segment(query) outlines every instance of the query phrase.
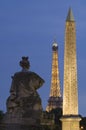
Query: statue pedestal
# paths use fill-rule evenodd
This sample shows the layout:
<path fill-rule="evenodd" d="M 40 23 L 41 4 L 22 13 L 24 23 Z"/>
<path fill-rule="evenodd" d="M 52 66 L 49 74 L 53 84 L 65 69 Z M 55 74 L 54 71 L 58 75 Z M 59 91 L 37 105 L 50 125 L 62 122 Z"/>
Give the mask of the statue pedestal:
<path fill-rule="evenodd" d="M 35 119 L 32 115 L 32 117 L 21 117 L 21 115 L 15 114 L 17 115 L 11 114 L 7 114 L 9 113 L 5 114 L 4 118 L 3 119 L 3 123 L 5 124 L 9 124 L 9 125 L 13 124 L 22 125 L 39 125 L 40 123 L 40 119 L 39 116 L 37 120 L 37 116 Z M 37 115 L 38 115 L 38 114 L 37 113 Z"/>
<path fill-rule="evenodd" d="M 44 130 L 43 127 L 38 125 L 39 126 L 35 125 L 27 125 L 13 124 L 3 124 L 5 125 L 1 124 L 0 125 L 0 130 Z"/>

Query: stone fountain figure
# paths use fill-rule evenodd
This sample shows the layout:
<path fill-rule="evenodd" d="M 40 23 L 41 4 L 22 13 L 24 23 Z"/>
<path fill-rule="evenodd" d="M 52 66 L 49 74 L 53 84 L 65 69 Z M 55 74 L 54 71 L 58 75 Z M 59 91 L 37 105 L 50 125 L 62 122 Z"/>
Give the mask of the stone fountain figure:
<path fill-rule="evenodd" d="M 42 111 L 42 108 L 41 99 L 37 91 L 37 89 L 41 87 L 43 85 L 44 81 L 39 75 L 33 72 L 29 71 L 30 65 L 29 60 L 28 62 L 28 57 L 22 57 L 22 59 L 19 63 L 22 68 L 22 71 L 15 73 L 13 77 L 12 75 L 12 82 L 10 90 L 10 95 L 7 100 L 6 104 L 7 108 L 7 111 L 4 120 L 5 123 L 9 123 L 22 124 L 32 125 L 39 124 L 40 122 L 41 115 Z"/>

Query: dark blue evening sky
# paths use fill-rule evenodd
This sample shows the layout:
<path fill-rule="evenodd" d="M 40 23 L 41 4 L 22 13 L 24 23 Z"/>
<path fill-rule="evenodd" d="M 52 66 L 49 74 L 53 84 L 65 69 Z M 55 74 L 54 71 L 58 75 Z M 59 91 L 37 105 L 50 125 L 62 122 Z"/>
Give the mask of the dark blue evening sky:
<path fill-rule="evenodd" d="M 86 0 L 79 1 L 71 0 L 0 0 L 0 109 L 6 111 L 6 105 L 5 105 L 7 97 L 9 96 L 9 92 L 11 84 L 11 76 L 16 72 L 22 70 L 19 66 L 19 60 L 20 62 L 22 56 L 29 56 L 31 66 L 30 70 L 35 72 L 41 76 L 45 81 L 45 84 L 39 89 L 39 93 L 42 99 L 43 108 L 45 109 L 46 107 L 50 89 L 51 72 L 52 54 L 52 44 L 54 37 L 56 37 L 59 47 L 59 64 L 60 74 L 61 86 L 61 90 L 63 90 L 63 73 L 64 51 L 64 41 L 65 25 L 65 21 L 68 11 L 69 7 L 71 7 L 72 8 L 76 23 L 77 49 L 77 55 L 78 61 L 77 59 L 78 69 L 78 77 L 79 99 L 79 113 L 84 116 L 86 116 L 86 83 Z"/>

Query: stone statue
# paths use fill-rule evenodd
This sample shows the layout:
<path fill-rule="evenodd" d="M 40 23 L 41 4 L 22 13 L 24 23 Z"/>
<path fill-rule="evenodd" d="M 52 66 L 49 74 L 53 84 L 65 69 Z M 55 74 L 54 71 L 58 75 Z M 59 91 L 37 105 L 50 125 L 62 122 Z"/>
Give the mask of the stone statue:
<path fill-rule="evenodd" d="M 20 72 L 15 73 L 13 77 L 12 75 L 12 82 L 10 92 L 10 96 L 8 98 L 6 103 L 7 107 L 7 115 L 10 115 L 12 119 L 13 115 L 14 115 L 16 119 L 16 123 L 18 122 L 22 123 L 26 123 L 26 118 L 28 123 L 28 120 L 30 124 L 33 123 L 31 124 L 39 122 L 41 116 L 42 108 L 41 100 L 39 95 L 37 91 L 37 89 L 41 87 L 43 85 L 44 81 L 40 76 L 33 72 L 27 70 L 30 68 L 30 64 L 28 60 L 28 57 L 22 57 L 22 59 L 19 64 L 20 64 L 21 68 L 22 66 L 22 71 Z M 22 118 L 18 120 L 20 120 L 19 122 L 17 119 L 17 118 Z M 13 123 L 15 123 L 15 120 L 13 120 Z"/>

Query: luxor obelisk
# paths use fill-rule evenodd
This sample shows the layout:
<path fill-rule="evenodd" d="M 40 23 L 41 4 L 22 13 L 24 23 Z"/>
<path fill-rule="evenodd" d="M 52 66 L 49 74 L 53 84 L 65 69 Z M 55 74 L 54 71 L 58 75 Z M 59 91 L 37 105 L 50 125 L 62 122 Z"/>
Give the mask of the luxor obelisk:
<path fill-rule="evenodd" d="M 80 117 L 78 115 L 78 94 L 77 77 L 77 66 L 76 49 L 76 35 L 75 22 L 73 14 L 71 9 L 69 9 L 68 15 L 66 21 L 65 37 L 65 41 L 64 58 L 64 80 L 63 97 L 63 117 L 61 118 L 62 122 L 62 130 L 79 130 L 79 125 Z"/>

